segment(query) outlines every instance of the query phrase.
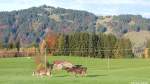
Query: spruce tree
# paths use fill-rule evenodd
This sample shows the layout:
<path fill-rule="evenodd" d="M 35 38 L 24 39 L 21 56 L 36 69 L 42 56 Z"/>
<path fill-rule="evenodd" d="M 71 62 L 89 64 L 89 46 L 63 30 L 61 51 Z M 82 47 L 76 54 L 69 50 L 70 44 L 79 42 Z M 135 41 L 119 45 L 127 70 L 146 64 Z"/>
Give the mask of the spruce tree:
<path fill-rule="evenodd" d="M 118 40 L 115 46 L 115 48 L 113 52 L 114 52 L 114 58 L 133 58 L 134 56 L 132 52 L 132 45 L 129 39 L 122 39 Z"/>

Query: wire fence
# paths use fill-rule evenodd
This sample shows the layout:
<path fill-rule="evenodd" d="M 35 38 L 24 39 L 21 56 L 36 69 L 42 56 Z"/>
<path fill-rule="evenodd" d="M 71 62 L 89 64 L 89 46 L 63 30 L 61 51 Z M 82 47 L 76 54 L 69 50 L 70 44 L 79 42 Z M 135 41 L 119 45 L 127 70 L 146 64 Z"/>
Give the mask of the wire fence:
<path fill-rule="evenodd" d="M 15 57 L 30 56 L 36 56 L 37 54 L 41 54 L 41 52 L 46 54 L 49 55 L 79 55 L 85 53 L 86 53 L 87 57 L 90 53 L 106 53 L 104 54 L 111 53 L 120 52 L 122 51 L 124 53 L 128 53 L 130 51 L 134 54 L 136 55 L 137 53 L 141 53 L 139 54 L 145 56 L 149 55 L 150 50 L 149 48 L 141 49 L 118 49 L 120 50 L 113 48 L 98 49 L 90 48 L 84 48 L 80 49 L 76 48 L 78 49 L 64 48 L 65 49 L 61 48 L 63 49 L 49 48 L 45 48 L 45 49 L 41 51 L 40 49 L 36 48 L 23 48 L 25 49 L 20 49 L 20 51 L 17 51 L 17 49 L 1 49 L 0 52 L 0 57 Z M 119 53 L 114 54 L 116 55 Z"/>

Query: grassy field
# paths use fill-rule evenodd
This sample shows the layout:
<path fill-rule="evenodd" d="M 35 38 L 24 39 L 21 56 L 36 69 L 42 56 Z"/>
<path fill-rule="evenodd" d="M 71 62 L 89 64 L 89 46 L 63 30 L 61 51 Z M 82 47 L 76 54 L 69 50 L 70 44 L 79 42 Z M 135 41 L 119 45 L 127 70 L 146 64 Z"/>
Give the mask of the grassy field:
<path fill-rule="evenodd" d="M 63 60 L 67 60 L 75 64 L 82 64 L 88 68 L 87 76 L 85 77 L 74 77 L 74 76 L 70 74 L 65 72 L 66 71 L 53 72 L 53 77 L 51 78 L 46 77 L 42 78 L 33 77 L 32 74 L 32 73 L 35 68 L 34 60 L 31 58 L 32 59 L 26 58 L 1 58 L 0 61 L 0 84 L 150 84 L 150 60 L 148 59 L 111 59 L 110 61 L 110 65 L 111 66 L 107 66 L 108 60 L 106 59 L 101 59 L 87 58 L 77 57 L 57 56 L 56 57 L 52 56 L 54 57 L 49 57 L 49 61 L 51 62 L 54 60 L 59 60 L 59 59 Z"/>

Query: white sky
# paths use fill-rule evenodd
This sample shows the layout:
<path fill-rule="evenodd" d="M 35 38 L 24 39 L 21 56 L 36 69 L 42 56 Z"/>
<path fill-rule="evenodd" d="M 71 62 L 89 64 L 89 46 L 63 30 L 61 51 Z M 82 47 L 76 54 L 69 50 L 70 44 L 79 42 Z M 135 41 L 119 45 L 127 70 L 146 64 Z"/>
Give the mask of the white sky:
<path fill-rule="evenodd" d="M 0 11 L 10 11 L 14 10 L 25 9 L 35 6 L 37 7 L 45 4 L 49 6 L 60 7 L 70 9 L 85 10 L 93 13 L 99 15 L 111 15 L 126 14 L 143 15 L 145 17 L 149 17 L 150 19 L 150 0 L 0 0 Z"/>

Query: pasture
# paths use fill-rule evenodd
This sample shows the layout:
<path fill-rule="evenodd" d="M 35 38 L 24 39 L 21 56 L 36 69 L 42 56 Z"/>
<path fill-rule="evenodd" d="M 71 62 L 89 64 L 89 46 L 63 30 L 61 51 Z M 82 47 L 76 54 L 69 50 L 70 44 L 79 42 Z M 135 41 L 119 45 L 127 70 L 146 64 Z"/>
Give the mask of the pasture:
<path fill-rule="evenodd" d="M 60 56 L 51 56 L 53 57 L 49 57 L 49 62 L 51 62 L 54 60 L 66 60 L 71 62 L 74 64 L 82 64 L 82 65 L 87 67 L 88 68 L 87 75 L 86 77 L 75 77 L 75 76 L 64 71 L 58 71 L 53 72 L 53 77 L 50 78 L 46 77 L 42 78 L 38 78 L 34 76 L 32 76 L 32 73 L 36 67 L 33 59 L 31 58 L 19 57 L 21 58 L 1 58 L 0 61 L 0 84 L 150 84 L 150 59 L 110 59 L 109 64 L 110 62 L 110 66 L 107 66 L 108 61 L 107 59 L 87 58 L 78 57 Z"/>

